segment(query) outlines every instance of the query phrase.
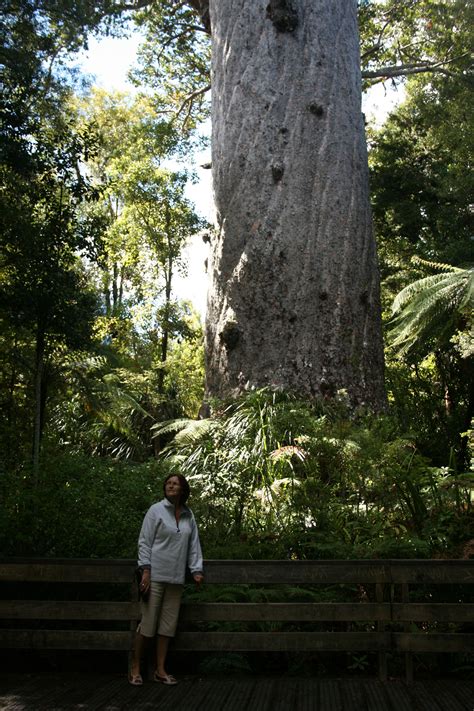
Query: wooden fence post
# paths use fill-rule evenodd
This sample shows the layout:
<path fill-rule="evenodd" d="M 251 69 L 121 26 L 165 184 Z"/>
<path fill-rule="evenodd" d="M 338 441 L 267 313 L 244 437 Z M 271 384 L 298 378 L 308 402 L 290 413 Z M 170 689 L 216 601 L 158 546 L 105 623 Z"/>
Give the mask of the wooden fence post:
<path fill-rule="evenodd" d="M 132 662 L 135 640 L 135 636 L 137 625 L 137 621 L 138 620 L 134 619 L 135 615 L 132 617 L 131 615 L 129 627 L 130 631 L 130 637 L 131 641 L 128 653 L 128 674 L 130 674 L 130 670 Z M 136 581 L 134 577 L 131 583 L 130 588 L 130 600 L 131 604 L 135 603 L 137 596 L 137 586 Z"/>
<path fill-rule="evenodd" d="M 413 683 L 414 676 L 413 661 L 413 656 L 412 652 L 408 651 L 405 654 L 405 668 L 406 682 L 409 684 Z M 401 583 L 401 594 L 403 603 L 409 603 L 409 583 Z M 409 632 L 411 627 L 410 621 L 406 621 L 403 626 L 405 632 Z"/>
<path fill-rule="evenodd" d="M 378 666 L 379 678 L 382 682 L 387 680 L 387 653 L 383 651 L 378 653 Z M 379 604 L 384 602 L 384 595 L 385 583 L 376 583 L 375 590 L 376 588 L 376 600 Z M 385 632 L 386 628 L 386 622 L 382 620 L 377 620 L 377 632 Z"/>

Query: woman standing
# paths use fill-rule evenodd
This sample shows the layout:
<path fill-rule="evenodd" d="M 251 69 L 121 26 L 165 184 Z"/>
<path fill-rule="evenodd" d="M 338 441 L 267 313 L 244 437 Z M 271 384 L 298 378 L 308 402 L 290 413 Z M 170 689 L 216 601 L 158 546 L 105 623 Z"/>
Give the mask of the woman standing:
<path fill-rule="evenodd" d="M 197 526 L 192 511 L 185 505 L 190 493 L 189 485 L 185 477 L 179 474 L 174 474 L 167 477 L 163 485 L 164 499 L 152 505 L 145 516 L 139 537 L 138 546 L 139 557 L 138 564 L 142 572 L 140 587 L 142 598 L 142 617 L 136 633 L 134 651 L 130 670 L 129 681 L 132 685 L 143 685 L 143 680 L 140 671 L 140 661 L 148 641 L 158 632 L 157 643 L 157 664 L 154 676 L 154 681 L 169 685 L 177 684 L 177 680 L 166 671 L 165 664 L 169 641 L 175 634 L 186 571 L 188 566 L 197 585 L 203 581 L 203 561 Z"/>

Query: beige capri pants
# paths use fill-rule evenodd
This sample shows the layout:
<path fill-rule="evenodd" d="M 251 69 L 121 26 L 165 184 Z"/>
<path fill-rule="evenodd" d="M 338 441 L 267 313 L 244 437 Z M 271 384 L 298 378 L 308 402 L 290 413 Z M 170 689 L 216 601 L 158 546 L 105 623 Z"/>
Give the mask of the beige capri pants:
<path fill-rule="evenodd" d="M 144 637 L 154 637 L 157 631 L 159 635 L 170 637 L 174 637 L 178 619 L 183 589 L 183 585 L 177 584 L 154 582 L 150 582 L 150 592 L 147 602 L 141 601 L 141 609 L 142 617 L 137 629 Z"/>

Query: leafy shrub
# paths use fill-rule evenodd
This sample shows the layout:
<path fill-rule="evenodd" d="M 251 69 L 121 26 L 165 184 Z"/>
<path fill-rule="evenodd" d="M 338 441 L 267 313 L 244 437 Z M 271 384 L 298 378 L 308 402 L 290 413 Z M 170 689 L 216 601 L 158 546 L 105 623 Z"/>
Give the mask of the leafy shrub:
<path fill-rule="evenodd" d="M 362 414 L 354 416 L 345 410 L 343 401 L 328 408 L 287 394 L 264 389 L 247 394 L 237 401 L 220 407 L 211 419 L 203 421 L 181 420 L 160 425 L 157 431 L 168 435 L 174 431 L 175 437 L 162 454 L 189 478 L 195 492 L 193 507 L 199 521 L 207 556 L 258 558 L 317 558 L 386 557 L 423 557 L 444 551 L 468 538 L 472 517 L 470 493 L 473 484 L 472 475 L 456 476 L 451 467 L 433 467 L 428 459 L 419 452 L 414 438 L 403 434 L 393 417 Z"/>
<path fill-rule="evenodd" d="M 3 555 L 31 555 L 51 557 L 119 558 L 136 556 L 137 539 L 144 514 L 149 506 L 162 495 L 161 481 L 164 475 L 165 465 L 152 460 L 141 465 L 81 456 L 58 455 L 49 457 L 40 472 L 40 478 L 36 487 L 29 471 L 24 469 L 22 475 L 3 473 L 0 482 L 0 488 L 3 504 L 0 522 L 0 549 Z"/>
<path fill-rule="evenodd" d="M 250 393 L 238 401 L 223 406 L 208 420 L 179 420 L 160 425 L 155 431 L 163 438 L 175 437 L 158 458 L 140 464 L 75 454 L 44 453 L 42 470 L 36 486 L 28 469 L 0 473 L 0 493 L 4 505 L 0 512 L 0 547 L 3 555 L 34 555 L 76 557 L 135 557 L 137 537 L 145 510 L 161 496 L 161 481 L 170 470 L 178 469 L 190 479 L 192 494 L 190 502 L 199 524 L 206 558 L 263 559 L 306 559 L 400 557 L 425 557 L 433 555 L 460 555 L 471 534 L 473 474 L 458 474 L 452 466 L 433 467 L 428 459 L 420 454 L 413 438 L 400 431 L 392 417 L 349 416 L 341 402 L 328 408 L 284 394 L 263 390 Z"/>

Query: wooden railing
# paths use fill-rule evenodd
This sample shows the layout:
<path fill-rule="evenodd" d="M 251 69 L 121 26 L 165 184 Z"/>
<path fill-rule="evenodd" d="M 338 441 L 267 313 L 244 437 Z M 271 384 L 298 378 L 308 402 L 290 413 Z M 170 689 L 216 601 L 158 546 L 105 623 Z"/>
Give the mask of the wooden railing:
<path fill-rule="evenodd" d="M 218 561 L 205 562 L 205 587 L 216 585 L 215 602 L 184 601 L 174 648 L 179 651 L 276 651 L 299 652 L 313 651 L 364 652 L 378 654 L 379 678 L 387 679 L 387 654 L 405 654 L 407 680 L 413 679 L 413 654 L 425 652 L 474 652 L 474 604 L 470 602 L 468 585 L 474 583 L 474 560 L 282 561 Z M 133 560 L 104 560 L 0 559 L 0 648 L 119 650 L 130 651 L 139 610 Z M 240 589 L 244 599 L 266 598 L 265 590 L 272 589 L 271 602 L 231 602 L 218 600 Z M 318 600 L 321 589 L 325 589 L 324 601 L 300 602 L 304 599 Z M 274 602 L 276 588 L 281 591 L 282 602 Z M 455 602 L 445 597 L 452 598 L 452 586 L 456 586 Z M 335 601 L 327 601 L 332 590 Z M 416 600 L 410 594 L 411 587 L 416 593 Z M 300 596 L 294 591 L 298 585 L 301 589 Z"/>

